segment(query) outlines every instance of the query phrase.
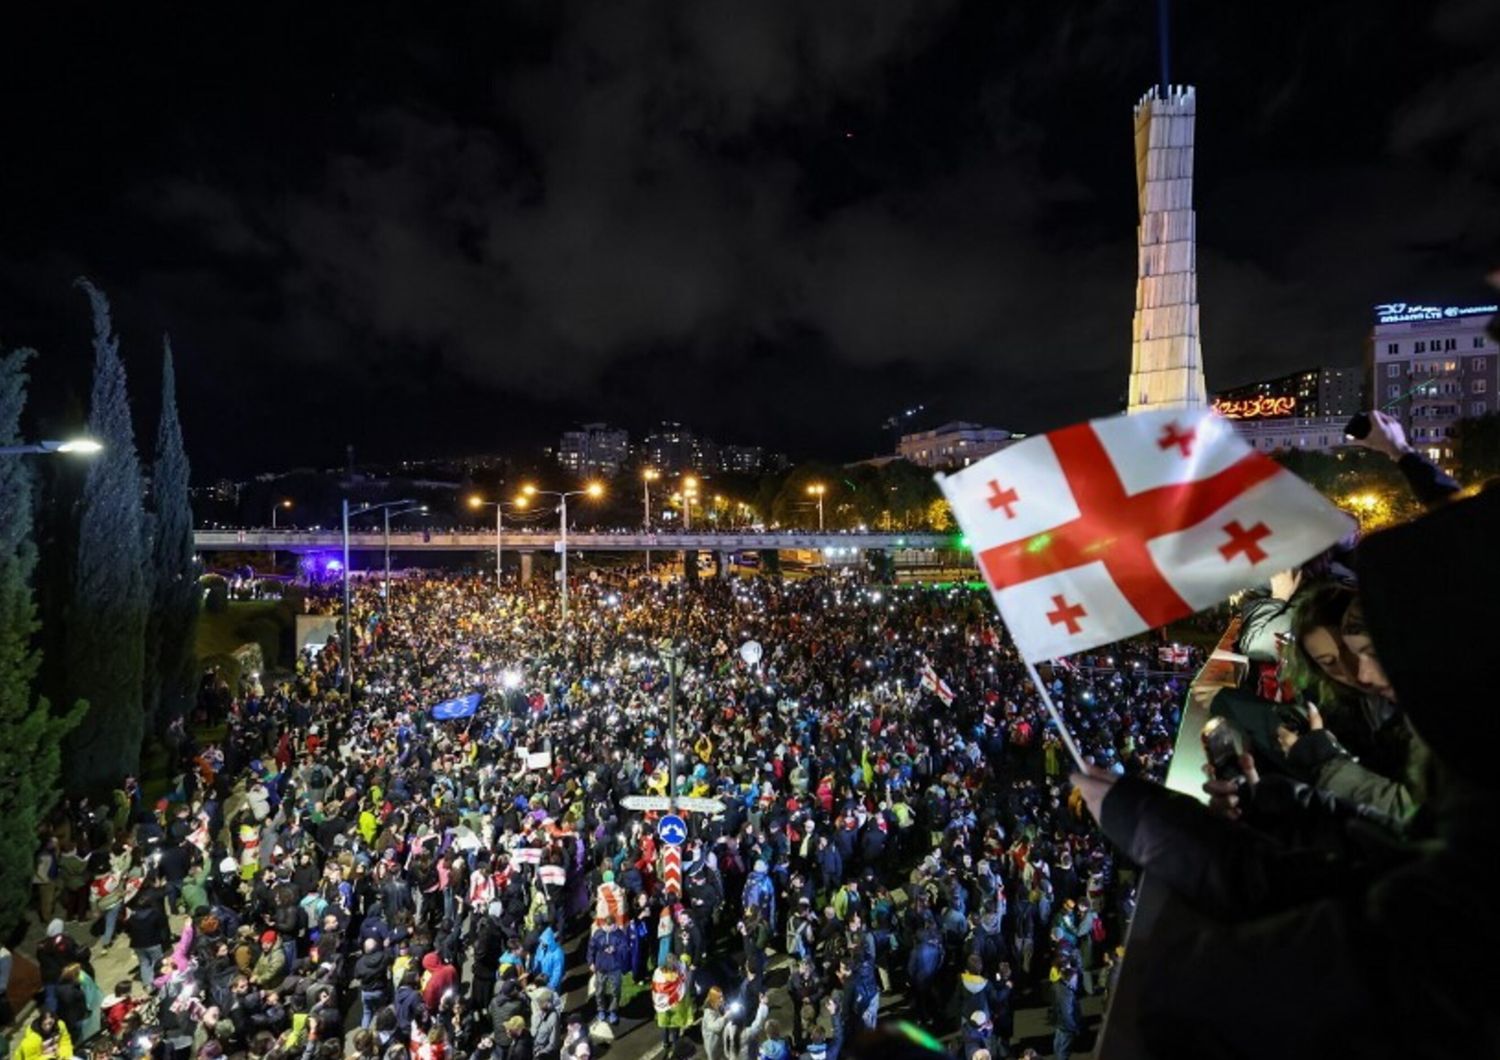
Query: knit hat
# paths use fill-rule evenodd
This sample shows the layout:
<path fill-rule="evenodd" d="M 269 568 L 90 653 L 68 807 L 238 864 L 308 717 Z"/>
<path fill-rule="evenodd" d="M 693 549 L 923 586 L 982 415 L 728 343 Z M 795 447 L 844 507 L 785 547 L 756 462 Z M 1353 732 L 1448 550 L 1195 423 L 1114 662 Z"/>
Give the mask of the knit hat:
<path fill-rule="evenodd" d="M 275 944 L 278 937 L 275 930 L 267 929 L 260 937 L 260 943 L 264 946 L 270 946 Z"/>
<path fill-rule="evenodd" d="M 53 937 L 65 934 L 65 925 L 63 920 L 59 918 L 55 918 L 49 922 L 47 929 L 47 937 Z"/>
<path fill-rule="evenodd" d="M 506 1031 L 514 1033 L 524 1030 L 526 1026 L 526 1020 L 520 1015 L 510 1017 L 506 1020 L 504 1026 Z"/>
<path fill-rule="evenodd" d="M 970 1019 L 974 1026 L 978 1027 L 984 1025 L 988 1018 L 983 1009 L 977 1009 L 971 1014 Z"/>

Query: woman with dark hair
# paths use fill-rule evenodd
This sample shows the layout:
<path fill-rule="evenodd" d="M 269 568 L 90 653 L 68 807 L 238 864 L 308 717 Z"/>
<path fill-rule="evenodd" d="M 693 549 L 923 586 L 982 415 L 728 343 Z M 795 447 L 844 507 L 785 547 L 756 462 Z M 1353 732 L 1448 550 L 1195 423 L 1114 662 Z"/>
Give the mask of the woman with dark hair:
<path fill-rule="evenodd" d="M 1361 678 L 1360 661 L 1348 645 L 1345 631 L 1348 620 L 1359 613 L 1358 593 L 1347 584 L 1335 583 L 1309 588 L 1293 600 L 1290 650 L 1284 671 L 1307 699 L 1307 731 L 1300 733 L 1284 723 L 1275 734 L 1292 772 L 1312 785 L 1349 802 L 1378 811 L 1403 826 L 1417 810 L 1426 795 L 1425 748 L 1396 704 L 1382 693 L 1381 685 Z"/>

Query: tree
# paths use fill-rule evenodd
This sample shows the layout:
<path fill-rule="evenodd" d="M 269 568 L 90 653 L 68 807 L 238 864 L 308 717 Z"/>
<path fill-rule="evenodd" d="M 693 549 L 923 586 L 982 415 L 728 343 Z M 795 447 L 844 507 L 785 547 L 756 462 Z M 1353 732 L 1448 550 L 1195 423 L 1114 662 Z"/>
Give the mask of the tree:
<path fill-rule="evenodd" d="M 68 623 L 69 678 L 76 696 L 90 703 L 87 722 L 69 738 L 67 750 L 69 788 L 89 790 L 110 786 L 137 769 L 144 731 L 145 625 L 150 596 L 147 585 L 142 478 L 135 445 L 124 370 L 105 295 L 85 279 L 78 282 L 91 301 L 94 329 L 95 368 L 88 431 L 104 446 L 87 473 L 80 507 L 78 556 Z"/>
<path fill-rule="evenodd" d="M 1500 413 L 1492 413 L 1484 416 L 1464 419 L 1457 424 L 1456 441 L 1459 464 L 1459 477 L 1467 484 L 1481 483 L 1500 475 Z"/>
<path fill-rule="evenodd" d="M 0 938 L 6 938 L 28 909 L 38 823 L 50 810 L 56 795 L 60 763 L 59 745 L 65 734 L 80 721 L 85 708 L 81 704 L 65 717 L 54 717 L 46 700 L 33 700 L 33 684 L 41 659 L 32 641 L 39 627 L 32 583 L 38 553 L 32 536 L 32 468 L 21 458 L 0 456 Z M 29 350 L 19 350 L 0 357 L 0 445 L 19 444 L 19 418 L 25 403 Z"/>
<path fill-rule="evenodd" d="M 195 632 L 200 594 L 194 552 L 191 504 L 189 494 L 189 464 L 185 453 L 175 394 L 175 377 L 170 339 L 164 340 L 161 407 L 152 476 L 153 520 L 151 543 L 151 609 L 148 617 L 146 667 L 146 710 L 159 731 L 184 714 L 195 683 Z"/>

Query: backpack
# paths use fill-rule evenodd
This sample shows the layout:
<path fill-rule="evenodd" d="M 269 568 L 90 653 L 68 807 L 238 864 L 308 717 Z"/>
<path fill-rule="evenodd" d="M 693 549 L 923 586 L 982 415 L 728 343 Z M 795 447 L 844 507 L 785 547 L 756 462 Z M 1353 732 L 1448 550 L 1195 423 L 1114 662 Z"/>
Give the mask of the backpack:
<path fill-rule="evenodd" d="M 1107 933 L 1105 925 L 1102 919 L 1096 916 L 1091 927 L 1091 934 L 1092 940 L 1096 943 L 1104 943 Z"/>

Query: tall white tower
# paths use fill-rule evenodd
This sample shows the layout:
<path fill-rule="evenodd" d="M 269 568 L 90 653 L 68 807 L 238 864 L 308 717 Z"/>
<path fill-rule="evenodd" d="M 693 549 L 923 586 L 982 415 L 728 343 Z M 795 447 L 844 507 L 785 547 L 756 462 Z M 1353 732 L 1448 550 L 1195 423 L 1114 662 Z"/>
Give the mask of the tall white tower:
<path fill-rule="evenodd" d="M 1128 410 L 1132 413 L 1166 409 L 1203 407 L 1207 402 L 1202 364 L 1196 282 L 1195 217 L 1192 202 L 1195 90 L 1189 86 L 1165 86 L 1149 91 L 1135 107 L 1135 143 L 1140 222 L 1138 230 L 1138 266 Z"/>

